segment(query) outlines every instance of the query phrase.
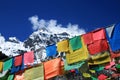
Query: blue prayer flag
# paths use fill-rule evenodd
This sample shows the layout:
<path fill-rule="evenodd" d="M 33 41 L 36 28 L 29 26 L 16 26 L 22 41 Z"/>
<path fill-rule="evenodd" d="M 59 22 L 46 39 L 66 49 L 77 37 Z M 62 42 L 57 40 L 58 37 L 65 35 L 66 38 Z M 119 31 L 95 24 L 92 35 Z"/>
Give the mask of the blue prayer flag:
<path fill-rule="evenodd" d="M 53 45 L 47 46 L 46 48 L 46 52 L 47 56 L 55 56 L 57 52 L 56 51 L 56 45 L 55 44 Z"/>

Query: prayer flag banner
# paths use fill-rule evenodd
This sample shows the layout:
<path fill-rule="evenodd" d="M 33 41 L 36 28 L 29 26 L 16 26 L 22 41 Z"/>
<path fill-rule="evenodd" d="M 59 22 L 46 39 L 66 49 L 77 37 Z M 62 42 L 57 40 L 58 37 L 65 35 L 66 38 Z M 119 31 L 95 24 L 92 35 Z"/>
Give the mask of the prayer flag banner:
<path fill-rule="evenodd" d="M 88 73 L 83 73 L 83 75 L 85 78 L 90 77 L 92 76 Z"/>
<path fill-rule="evenodd" d="M 69 48 L 69 44 L 68 40 L 64 40 L 57 43 L 57 51 L 60 52 L 67 52 Z"/>
<path fill-rule="evenodd" d="M 14 74 L 11 74 L 9 75 L 7 80 L 13 80 L 14 78 Z"/>
<path fill-rule="evenodd" d="M 14 58 L 14 66 L 18 66 L 22 65 L 22 56 L 24 55 L 20 55 L 15 57 Z"/>
<path fill-rule="evenodd" d="M 61 68 L 61 59 L 59 58 L 54 59 L 50 60 L 51 61 L 44 62 L 44 74 L 45 80 L 49 79 L 58 75 L 60 75 L 61 71 L 60 72 Z"/>
<path fill-rule="evenodd" d="M 87 72 L 89 68 L 88 63 L 87 61 L 83 61 L 85 62 L 79 69 L 80 72 L 82 73 L 86 73 Z"/>
<path fill-rule="evenodd" d="M 82 48 L 79 49 L 74 51 L 70 48 L 69 50 L 70 50 L 67 54 L 66 52 L 66 56 L 67 64 L 71 64 L 77 62 L 84 60 L 86 60 L 88 57 L 89 56 L 88 51 L 86 46 L 83 42 L 83 39 L 81 37 Z"/>
<path fill-rule="evenodd" d="M 101 29 L 98 29 L 88 33 L 82 35 L 85 43 L 86 45 L 91 44 L 95 41 L 100 40 L 106 39 L 105 31 L 102 27 Z"/>
<path fill-rule="evenodd" d="M 91 56 L 91 59 L 89 61 L 89 65 L 97 65 L 107 63 L 111 61 L 110 55 L 108 51 L 104 51 L 106 52 L 102 52 L 98 54 Z"/>
<path fill-rule="evenodd" d="M 55 43 L 54 45 L 50 45 L 46 47 L 46 52 L 47 56 L 55 56 L 57 52 L 55 51 L 57 51 Z"/>
<path fill-rule="evenodd" d="M 120 23 L 115 25 L 114 26 L 113 28 L 109 27 L 111 28 L 110 33 L 107 29 L 106 32 L 106 34 L 108 38 L 110 46 L 112 50 L 112 51 L 116 51 L 120 49 L 120 44 L 119 46 L 120 42 L 120 35 L 119 37 L 120 33 L 120 30 L 119 32 L 120 28 Z M 111 36 L 109 36 L 110 34 L 111 32 Z"/>
<path fill-rule="evenodd" d="M 81 36 L 76 36 L 74 37 L 69 40 L 69 44 L 72 50 L 76 50 L 81 48 L 82 46 L 81 40 Z"/>
<path fill-rule="evenodd" d="M 11 68 L 12 66 L 12 60 L 14 59 L 11 58 L 6 60 L 5 60 L 3 64 L 3 71 L 5 71 Z"/>
<path fill-rule="evenodd" d="M 34 60 L 34 53 L 35 52 L 32 51 L 24 53 L 24 64 L 27 65 L 33 64 Z"/>
<path fill-rule="evenodd" d="M 39 64 L 39 65 L 33 67 L 25 70 L 24 76 L 25 80 L 44 80 L 44 75 L 43 64 Z M 49 66 L 50 68 L 50 65 Z"/>
<path fill-rule="evenodd" d="M 14 80 L 25 80 L 24 75 L 24 71 L 20 71 L 16 73 L 15 72 Z"/>
<path fill-rule="evenodd" d="M 98 80 L 106 80 L 107 78 L 107 76 L 103 74 L 101 74 L 98 76 Z"/>
<path fill-rule="evenodd" d="M 21 65 L 17 66 L 15 66 L 15 61 L 14 63 L 15 59 L 14 61 L 15 57 L 13 60 L 12 65 L 10 72 L 12 74 L 17 73 L 19 71 L 24 70 L 24 59 L 22 54 L 22 63 L 20 62 Z M 19 63 L 18 61 L 17 65 Z M 20 56 L 20 58 L 21 58 L 21 57 Z M 19 59 L 18 60 L 19 62 Z M 20 60 L 21 62 L 21 59 Z"/>
<path fill-rule="evenodd" d="M 113 30 L 114 32 L 115 25 L 111 25 L 113 26 L 110 26 L 106 28 L 105 27 L 106 35 L 108 40 L 112 38 Z"/>
<path fill-rule="evenodd" d="M 108 40 L 100 40 L 93 42 L 93 43 L 88 45 L 88 49 L 91 55 L 97 54 L 97 53 L 105 51 L 109 49 L 109 47 L 107 41 Z"/>
<path fill-rule="evenodd" d="M 93 40 L 95 41 L 96 40 L 106 39 L 105 30 L 101 28 L 102 29 L 98 29 L 92 32 L 93 36 Z"/>
<path fill-rule="evenodd" d="M 104 70 L 104 66 L 100 65 L 98 65 L 92 68 L 92 69 L 96 71 L 100 71 Z"/>
<path fill-rule="evenodd" d="M 69 64 L 71 65 L 67 64 L 66 60 L 64 63 L 65 63 L 64 68 L 66 71 L 72 70 L 73 69 L 77 69 L 79 68 L 84 64 L 86 63 L 84 61 L 75 63 L 73 64 Z"/>
<path fill-rule="evenodd" d="M 84 42 L 87 46 L 87 44 L 91 44 L 93 41 L 92 33 L 90 32 L 91 33 L 87 33 L 82 35 L 83 37 Z"/>
<path fill-rule="evenodd" d="M 0 65 L 0 72 L 2 72 L 3 66 L 3 62 L 1 60 Z"/>
<path fill-rule="evenodd" d="M 105 66 L 105 69 L 109 69 L 116 64 L 114 63 L 116 62 L 111 61 L 113 62 L 111 62 Z"/>

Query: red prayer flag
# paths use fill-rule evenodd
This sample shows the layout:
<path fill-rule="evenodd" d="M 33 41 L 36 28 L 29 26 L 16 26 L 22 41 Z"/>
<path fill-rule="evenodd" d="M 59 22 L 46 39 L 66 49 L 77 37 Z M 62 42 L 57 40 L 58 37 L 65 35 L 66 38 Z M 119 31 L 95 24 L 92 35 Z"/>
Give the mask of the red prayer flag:
<path fill-rule="evenodd" d="M 24 63 L 25 65 L 29 65 L 33 63 L 34 61 L 34 55 L 33 51 L 29 52 L 24 53 Z"/>
<path fill-rule="evenodd" d="M 93 38 L 94 42 L 96 40 L 106 39 L 105 34 L 105 33 L 104 29 L 100 29 L 93 31 L 92 35 L 93 33 Z"/>
<path fill-rule="evenodd" d="M 81 35 L 83 36 L 84 43 L 87 45 L 87 44 L 91 44 L 93 41 L 92 37 L 92 33 L 89 33 Z"/>
<path fill-rule="evenodd" d="M 22 55 L 18 55 L 20 56 L 16 56 L 14 59 L 14 66 L 20 66 L 22 63 Z"/>
<path fill-rule="evenodd" d="M 106 80 L 108 76 L 104 75 L 105 74 L 101 74 L 98 76 L 98 80 Z"/>
<path fill-rule="evenodd" d="M 109 46 L 108 48 L 108 44 L 106 40 L 97 40 L 99 41 L 94 41 L 92 44 L 88 45 L 88 49 L 91 55 L 97 54 L 97 53 L 108 50 Z"/>

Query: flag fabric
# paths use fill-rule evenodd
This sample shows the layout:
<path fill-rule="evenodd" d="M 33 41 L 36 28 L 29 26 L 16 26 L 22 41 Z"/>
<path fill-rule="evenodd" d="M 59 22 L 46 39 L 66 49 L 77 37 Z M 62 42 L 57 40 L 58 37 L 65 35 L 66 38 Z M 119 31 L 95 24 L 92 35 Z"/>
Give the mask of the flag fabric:
<path fill-rule="evenodd" d="M 94 66 L 92 67 L 94 68 L 90 68 L 96 71 L 100 71 L 104 70 L 104 66 L 102 65 L 96 65 Z"/>
<path fill-rule="evenodd" d="M 70 51 L 66 53 L 66 59 L 68 64 L 70 64 L 84 60 L 86 60 L 88 58 L 89 54 L 88 53 L 87 46 L 84 44 L 83 39 L 82 37 L 81 40 L 82 48 L 79 49 L 74 51 L 73 51 L 70 46 L 69 50 Z"/>
<path fill-rule="evenodd" d="M 75 63 L 73 64 L 69 64 L 71 65 L 67 64 L 66 60 L 64 63 L 65 63 L 64 68 L 66 71 L 67 71 L 80 68 L 84 63 L 85 65 L 85 62 L 84 61 Z"/>
<path fill-rule="evenodd" d="M 83 73 L 87 72 L 89 70 L 88 61 L 83 61 L 85 62 L 79 69 L 80 72 Z"/>
<path fill-rule="evenodd" d="M 10 72 L 12 74 L 16 73 L 22 70 L 24 70 L 25 66 L 24 68 L 24 57 L 22 57 L 22 64 L 18 66 L 15 66 L 14 62 L 15 63 L 13 58 L 12 65 Z"/>
<path fill-rule="evenodd" d="M 101 29 L 98 29 L 92 32 L 93 39 L 94 41 L 104 39 L 106 39 L 105 30 L 103 28 L 99 28 Z"/>
<path fill-rule="evenodd" d="M 118 69 L 120 69 L 120 64 L 117 64 L 116 67 Z"/>
<path fill-rule="evenodd" d="M 119 32 L 120 28 L 120 23 L 115 25 L 114 24 L 114 28 L 109 27 L 112 29 L 110 31 L 112 32 L 110 32 L 106 30 L 106 34 L 108 37 L 109 43 L 112 50 L 112 51 L 116 51 L 120 49 L 120 45 L 119 47 L 120 41 L 120 35 L 119 37 L 120 33 L 120 30 Z M 110 38 L 109 33 L 111 33 L 112 34 Z"/>
<path fill-rule="evenodd" d="M 82 35 L 83 37 L 84 42 L 86 45 L 89 44 L 93 43 L 93 41 L 92 32 L 87 33 Z"/>
<path fill-rule="evenodd" d="M 95 55 L 91 56 L 91 59 L 89 61 L 89 65 L 97 65 L 107 63 L 111 61 L 110 55 L 108 51 L 104 51 L 106 52 L 102 52 Z"/>
<path fill-rule="evenodd" d="M 106 39 L 105 30 L 102 28 L 95 30 L 88 33 L 82 35 L 85 43 L 86 45 L 94 43 L 94 41 L 105 39 Z"/>
<path fill-rule="evenodd" d="M 11 74 L 9 75 L 7 80 L 13 80 L 14 78 L 14 74 Z"/>
<path fill-rule="evenodd" d="M 77 50 L 81 48 L 82 46 L 81 40 L 81 36 L 76 36 L 74 37 L 69 40 L 69 44 L 72 49 L 73 50 Z"/>
<path fill-rule="evenodd" d="M 58 75 L 60 75 L 61 71 L 60 72 L 61 68 L 61 59 L 59 58 L 55 58 L 57 59 L 53 59 L 46 62 L 44 62 L 44 76 L 45 80 L 47 80 Z"/>
<path fill-rule="evenodd" d="M 108 43 L 106 38 L 105 29 L 101 28 L 96 30 L 95 30 L 91 32 L 85 34 L 81 36 L 83 36 L 84 43 L 87 45 L 89 53 L 92 55 L 97 54 L 97 53 L 105 51 L 109 49 Z"/>
<path fill-rule="evenodd" d="M 114 63 L 116 62 L 111 61 L 113 62 L 111 62 L 105 66 L 105 69 L 109 69 L 116 64 Z"/>
<path fill-rule="evenodd" d="M 104 75 L 105 74 L 101 74 L 98 76 L 98 80 L 106 80 L 108 76 Z"/>
<path fill-rule="evenodd" d="M 41 64 L 39 64 L 33 67 L 26 69 L 24 73 L 24 79 L 27 80 L 44 80 L 44 70 L 42 62 Z"/>
<path fill-rule="evenodd" d="M 46 55 L 49 56 L 55 56 L 57 52 L 57 49 L 55 44 L 51 45 L 50 45 L 46 47 Z"/>
<path fill-rule="evenodd" d="M 0 72 L 2 72 L 3 66 L 3 62 L 1 60 L 0 62 Z"/>
<path fill-rule="evenodd" d="M 108 40 L 112 38 L 113 33 L 115 26 L 116 25 L 112 25 L 110 26 L 106 28 L 105 27 L 106 35 Z"/>
<path fill-rule="evenodd" d="M 32 51 L 24 53 L 24 63 L 25 65 L 29 65 L 33 64 L 34 60 L 34 53 L 35 52 Z"/>
<path fill-rule="evenodd" d="M 69 48 L 69 44 L 68 40 L 64 40 L 57 43 L 57 51 L 60 52 L 67 52 Z"/>
<path fill-rule="evenodd" d="M 15 72 L 14 80 L 25 80 L 24 75 L 24 71 L 20 71 L 16 73 Z M 29 75 L 29 77 L 30 77 L 30 76 Z"/>
<path fill-rule="evenodd" d="M 88 46 L 88 50 L 91 55 L 97 54 L 97 53 L 105 51 L 109 49 L 109 48 L 108 44 L 106 40 L 96 40 L 98 41 L 93 41 L 95 42 L 89 45 Z"/>
<path fill-rule="evenodd" d="M 11 58 L 6 60 L 5 60 L 3 64 L 3 71 L 5 71 L 11 68 L 12 66 L 12 62 L 13 58 Z"/>
<path fill-rule="evenodd" d="M 90 77 L 89 78 L 92 76 L 88 73 L 83 73 L 83 76 L 86 78 Z"/>
<path fill-rule="evenodd" d="M 91 76 L 92 80 L 99 80 L 97 78 L 92 76 L 92 78 Z"/>
<path fill-rule="evenodd" d="M 24 70 L 24 65 L 20 65 L 22 66 L 15 66 L 17 67 L 13 66 L 11 69 L 11 74 L 17 73 L 18 72 L 22 70 Z"/>
<path fill-rule="evenodd" d="M 14 66 L 20 66 L 22 63 L 22 59 L 23 55 L 18 55 L 20 56 L 15 56 L 14 59 Z"/>

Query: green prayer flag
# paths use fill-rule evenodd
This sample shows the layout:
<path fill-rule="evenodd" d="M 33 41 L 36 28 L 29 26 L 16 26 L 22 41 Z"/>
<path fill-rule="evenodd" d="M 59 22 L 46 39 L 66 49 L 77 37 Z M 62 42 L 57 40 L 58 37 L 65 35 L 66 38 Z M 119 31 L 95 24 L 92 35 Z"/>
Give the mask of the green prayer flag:
<path fill-rule="evenodd" d="M 7 79 L 8 80 L 13 80 L 14 76 L 13 74 L 10 74 Z"/>
<path fill-rule="evenodd" d="M 72 38 L 69 40 L 70 47 L 71 45 L 72 50 L 76 50 L 81 48 L 82 47 L 81 38 L 80 36 L 76 36 Z"/>
<path fill-rule="evenodd" d="M 118 64 L 117 63 L 116 68 L 120 69 L 120 64 Z"/>
<path fill-rule="evenodd" d="M 97 71 L 100 71 L 104 69 L 104 66 L 99 65 L 98 67 L 94 67 L 93 69 Z"/>
<path fill-rule="evenodd" d="M 12 64 L 12 57 L 11 59 L 5 60 L 3 64 L 3 71 L 5 71 L 11 68 Z"/>
<path fill-rule="evenodd" d="M 92 77 L 92 80 L 99 80 L 95 77 Z"/>
<path fill-rule="evenodd" d="M 79 62 L 72 64 L 68 65 L 70 64 L 66 64 L 68 63 L 65 61 L 65 65 L 64 68 L 66 71 L 74 69 L 77 69 L 81 67 L 85 62 L 83 61 L 84 62 Z"/>

